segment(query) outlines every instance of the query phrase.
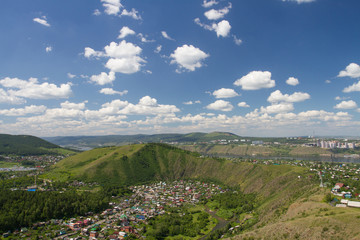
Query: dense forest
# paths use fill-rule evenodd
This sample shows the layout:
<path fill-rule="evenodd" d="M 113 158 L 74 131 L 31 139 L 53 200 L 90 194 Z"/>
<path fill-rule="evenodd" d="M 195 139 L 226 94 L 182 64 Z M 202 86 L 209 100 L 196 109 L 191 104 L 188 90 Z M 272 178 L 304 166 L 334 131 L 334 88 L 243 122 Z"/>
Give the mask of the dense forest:
<path fill-rule="evenodd" d="M 53 219 L 65 219 L 81 215 L 86 215 L 86 213 L 91 212 L 97 213 L 109 207 L 111 196 L 120 196 L 131 192 L 130 190 L 120 187 L 105 187 L 100 191 L 95 193 L 87 192 L 76 192 L 75 190 L 62 192 L 43 192 L 13 191 L 4 189 L 0 190 L 0 232 L 17 229 L 21 227 L 31 226 L 33 223 L 41 221 L 47 221 Z"/>
<path fill-rule="evenodd" d="M 0 154 L 7 155 L 11 154 L 20 155 L 35 155 L 54 154 L 54 151 L 51 151 L 51 149 L 61 148 L 54 144 L 48 142 L 39 138 L 33 136 L 23 135 L 16 135 L 0 134 Z"/>

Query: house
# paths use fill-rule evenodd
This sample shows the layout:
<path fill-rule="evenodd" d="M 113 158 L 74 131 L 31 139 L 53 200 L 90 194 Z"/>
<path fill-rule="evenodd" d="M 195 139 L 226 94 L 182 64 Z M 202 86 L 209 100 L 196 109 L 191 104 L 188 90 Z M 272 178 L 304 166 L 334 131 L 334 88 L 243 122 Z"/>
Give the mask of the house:
<path fill-rule="evenodd" d="M 360 208 L 360 202 L 356 201 L 348 201 L 348 206 L 351 207 L 355 207 Z"/>

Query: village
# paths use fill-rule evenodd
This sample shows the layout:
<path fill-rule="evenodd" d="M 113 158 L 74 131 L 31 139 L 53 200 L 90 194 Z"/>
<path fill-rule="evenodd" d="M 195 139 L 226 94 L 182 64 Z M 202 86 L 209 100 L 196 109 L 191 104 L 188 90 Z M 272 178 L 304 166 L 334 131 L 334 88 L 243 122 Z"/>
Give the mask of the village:
<path fill-rule="evenodd" d="M 35 236 L 39 239 L 46 239 L 50 238 L 61 239 L 124 239 L 131 236 L 137 238 L 143 238 L 143 226 L 147 224 L 149 220 L 159 215 L 167 214 L 168 210 L 175 207 L 178 208 L 187 205 L 195 206 L 203 197 L 208 199 L 217 194 L 223 193 L 227 191 L 218 185 L 196 181 L 159 182 L 149 185 L 133 186 L 129 188 L 134 192 L 131 196 L 119 199 L 115 198 L 109 204 L 109 208 L 98 214 L 89 213 L 88 215 L 66 220 L 58 219 L 53 219 L 47 222 L 40 222 L 35 224 L 29 228 L 21 228 L 20 230 L 3 234 L 3 238 L 27 238 L 31 239 Z"/>

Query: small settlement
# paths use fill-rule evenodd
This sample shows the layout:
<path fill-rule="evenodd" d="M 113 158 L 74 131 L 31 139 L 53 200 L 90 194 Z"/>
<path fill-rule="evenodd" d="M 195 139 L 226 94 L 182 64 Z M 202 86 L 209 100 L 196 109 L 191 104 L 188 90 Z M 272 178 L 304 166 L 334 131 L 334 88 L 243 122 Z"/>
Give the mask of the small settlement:
<path fill-rule="evenodd" d="M 169 207 L 179 207 L 185 204 L 197 205 L 200 198 L 210 198 L 216 194 L 224 193 L 228 191 L 215 184 L 203 183 L 199 181 L 182 181 L 160 182 L 149 185 L 133 186 L 129 188 L 134 192 L 130 197 L 119 199 L 114 198 L 114 201 L 109 203 L 109 208 L 98 214 L 89 213 L 88 215 L 70 219 L 66 221 L 53 219 L 54 220 L 34 224 L 33 228 L 48 226 L 47 227 L 48 236 L 52 236 L 56 239 L 123 239 L 127 236 L 132 235 L 137 238 L 143 238 L 141 230 L 143 225 L 147 223 L 149 219 L 159 215 L 166 214 Z M 25 228 L 20 231 L 13 232 L 13 236 L 22 238 L 31 237 L 31 231 Z M 49 235 L 50 228 L 54 231 Z"/>

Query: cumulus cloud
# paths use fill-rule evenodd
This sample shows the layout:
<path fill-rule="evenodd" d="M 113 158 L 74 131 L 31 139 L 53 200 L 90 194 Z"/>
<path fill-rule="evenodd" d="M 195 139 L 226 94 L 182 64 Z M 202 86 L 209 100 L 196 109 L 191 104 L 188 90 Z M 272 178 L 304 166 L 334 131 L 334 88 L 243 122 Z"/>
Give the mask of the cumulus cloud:
<path fill-rule="evenodd" d="M 280 90 L 275 90 L 277 91 L 272 92 L 268 98 L 267 101 L 272 103 L 281 102 L 290 102 L 288 103 L 300 102 L 310 99 L 310 95 L 307 93 L 300 92 L 296 92 L 290 95 L 288 94 L 282 94 Z"/>
<path fill-rule="evenodd" d="M 142 63 L 145 63 L 145 60 L 137 56 L 133 56 L 135 57 L 125 58 L 113 58 L 109 59 L 105 66 L 109 69 L 114 72 L 118 72 L 126 74 L 130 74 L 135 73 L 139 71 L 142 65 Z"/>
<path fill-rule="evenodd" d="M 126 74 L 131 74 L 137 72 L 141 69 L 143 63 L 147 62 L 139 56 L 143 50 L 138 46 L 134 45 L 133 43 L 129 43 L 123 40 L 119 43 L 111 42 L 110 44 L 104 47 L 104 52 L 100 51 L 96 51 L 91 48 L 87 47 L 85 49 L 84 56 L 88 58 L 93 57 L 108 57 L 110 58 L 105 65 L 112 72 L 118 72 Z"/>
<path fill-rule="evenodd" d="M 221 89 L 216 90 L 211 94 L 215 96 L 215 98 L 230 98 L 235 97 L 240 95 L 237 93 L 232 89 L 225 88 L 221 88 Z"/>
<path fill-rule="evenodd" d="M 256 90 L 264 88 L 271 88 L 275 86 L 275 80 L 271 80 L 271 72 L 267 71 L 253 71 L 239 79 L 234 82 L 234 85 L 239 86 L 241 86 L 243 90 Z"/>
<path fill-rule="evenodd" d="M 39 106 L 33 105 L 29 105 L 31 106 L 27 106 L 24 108 L 16 108 L 6 109 L 0 110 L 0 115 L 9 116 L 23 116 L 29 114 L 40 114 L 46 111 L 46 106 L 43 105 Z"/>
<path fill-rule="evenodd" d="M 213 25 L 202 24 L 199 18 L 197 18 L 193 20 L 196 24 L 202 27 L 207 30 L 211 31 L 215 31 L 217 35 L 217 37 L 221 37 L 219 36 L 225 37 L 229 36 L 231 28 L 231 27 L 230 23 L 226 20 L 223 20 L 217 24 L 215 23 L 211 24 Z M 238 38 L 237 40 L 239 40 Z M 239 41 L 238 42 L 239 44 Z M 241 45 L 241 42 L 240 43 Z"/>
<path fill-rule="evenodd" d="M 169 36 L 166 31 L 161 31 L 162 36 L 166 39 L 171 40 L 175 41 L 174 40 L 174 39 Z"/>
<path fill-rule="evenodd" d="M 45 50 L 47 53 L 52 51 L 52 47 L 51 46 L 47 46 L 45 49 Z"/>
<path fill-rule="evenodd" d="M 260 112 L 265 113 L 271 114 L 278 113 L 288 112 L 294 110 L 293 104 L 291 103 L 278 103 L 280 104 L 275 104 L 265 107 L 261 107 Z"/>
<path fill-rule="evenodd" d="M 102 72 L 98 75 L 94 75 L 90 77 L 90 79 L 93 83 L 94 82 L 99 85 L 103 85 L 111 83 L 115 80 L 115 73 L 111 71 L 110 70 L 109 74 Z"/>
<path fill-rule="evenodd" d="M 0 103 L 17 104 L 21 104 L 25 102 L 25 100 L 21 98 L 17 97 L 12 94 L 9 93 L 3 89 L 0 88 Z"/>
<path fill-rule="evenodd" d="M 295 86 L 299 84 L 299 82 L 297 78 L 291 77 L 287 79 L 286 82 L 289 86 L 290 85 Z"/>
<path fill-rule="evenodd" d="M 89 47 L 85 47 L 84 51 L 84 55 L 86 58 L 97 57 L 101 57 L 105 55 L 103 53 L 99 51 L 95 51 L 95 50 Z"/>
<path fill-rule="evenodd" d="M 59 87 L 53 84 L 46 82 L 40 84 L 36 78 L 31 78 L 27 81 L 16 78 L 12 78 L 6 77 L 0 81 L 0 85 L 6 88 L 8 88 L 7 92 L 8 96 L 14 96 L 18 98 L 41 99 L 51 99 L 68 98 L 72 93 L 71 87 L 72 83 L 61 84 Z"/>
<path fill-rule="evenodd" d="M 80 110 L 85 109 L 85 104 L 86 106 L 87 101 L 85 101 L 81 103 L 74 103 L 67 101 L 64 102 L 60 104 L 63 109 L 71 109 Z"/>
<path fill-rule="evenodd" d="M 120 91 L 116 91 L 111 88 L 104 88 L 99 91 L 99 92 L 106 95 L 114 95 L 118 94 L 118 95 L 122 96 L 128 93 L 128 90 Z"/>
<path fill-rule="evenodd" d="M 34 18 L 33 21 L 38 23 L 44 26 L 49 27 L 51 26 L 47 21 L 45 16 L 41 17 L 43 18 Z"/>
<path fill-rule="evenodd" d="M 357 108 L 357 103 L 352 100 L 348 100 L 350 101 L 343 101 L 338 104 L 335 106 L 333 107 L 336 109 L 352 109 Z"/>
<path fill-rule="evenodd" d="M 126 58 L 135 56 L 140 54 L 142 50 L 141 48 L 131 43 L 127 42 L 124 40 L 122 40 L 119 44 L 114 42 L 112 42 L 108 45 L 104 47 L 106 56 L 113 58 Z"/>
<path fill-rule="evenodd" d="M 116 15 L 120 12 L 120 8 L 124 7 L 123 6 L 120 2 L 120 0 L 101 0 L 102 4 L 103 2 L 103 6 L 105 9 L 105 13 L 109 15 Z"/>
<path fill-rule="evenodd" d="M 245 102 L 241 102 L 237 104 L 239 105 L 237 106 L 245 108 L 251 107 Z"/>
<path fill-rule="evenodd" d="M 346 69 L 339 72 L 338 77 L 342 77 L 359 78 L 360 76 L 360 66 L 358 64 L 354 63 L 350 63 L 346 68 Z"/>
<path fill-rule="evenodd" d="M 344 93 L 348 93 L 358 91 L 360 91 L 360 80 L 358 83 L 354 83 L 354 84 L 350 86 L 345 88 L 343 91 Z"/>
<path fill-rule="evenodd" d="M 215 0 L 203 0 L 203 4 L 201 5 L 205 8 L 208 8 L 213 6 L 214 5 L 215 5 L 219 3 Z"/>
<path fill-rule="evenodd" d="M 229 112 L 227 111 L 232 111 L 233 107 L 231 103 L 227 101 L 222 100 L 218 100 L 213 103 L 209 104 L 206 108 L 210 110 L 222 111 Z"/>
<path fill-rule="evenodd" d="M 175 64 L 175 63 L 180 67 L 178 68 L 183 68 L 189 71 L 195 71 L 196 68 L 199 68 L 203 66 L 203 65 L 202 61 L 208 57 L 209 57 L 209 54 L 207 54 L 198 48 L 197 48 L 192 45 L 186 45 L 186 44 L 182 46 L 177 48 L 170 56 L 173 60 L 172 59 L 171 64 Z"/>
<path fill-rule="evenodd" d="M 129 11 L 125 9 L 121 12 L 121 16 L 128 16 L 136 20 L 140 20 L 142 19 L 140 15 L 139 16 L 138 11 L 133 8 L 131 11 Z"/>
<path fill-rule="evenodd" d="M 209 20 L 217 20 L 223 18 L 229 11 L 232 7 L 232 5 L 230 2 L 229 5 L 226 7 L 222 9 L 217 10 L 213 9 L 209 10 L 204 13 L 205 17 Z"/>
<path fill-rule="evenodd" d="M 135 31 L 134 31 L 128 27 L 126 26 L 124 26 L 120 31 L 120 33 L 118 37 L 118 39 L 121 39 L 127 37 L 129 35 L 135 35 Z"/>
<path fill-rule="evenodd" d="M 317 0 L 282 0 L 283 2 L 287 1 L 292 2 L 297 2 L 299 4 L 304 3 L 308 3 L 316 1 Z"/>
<path fill-rule="evenodd" d="M 229 35 L 231 27 L 230 23 L 226 20 L 223 20 L 217 24 L 214 23 L 212 26 L 217 35 L 217 37 L 221 36 L 223 37 L 227 37 Z"/>

